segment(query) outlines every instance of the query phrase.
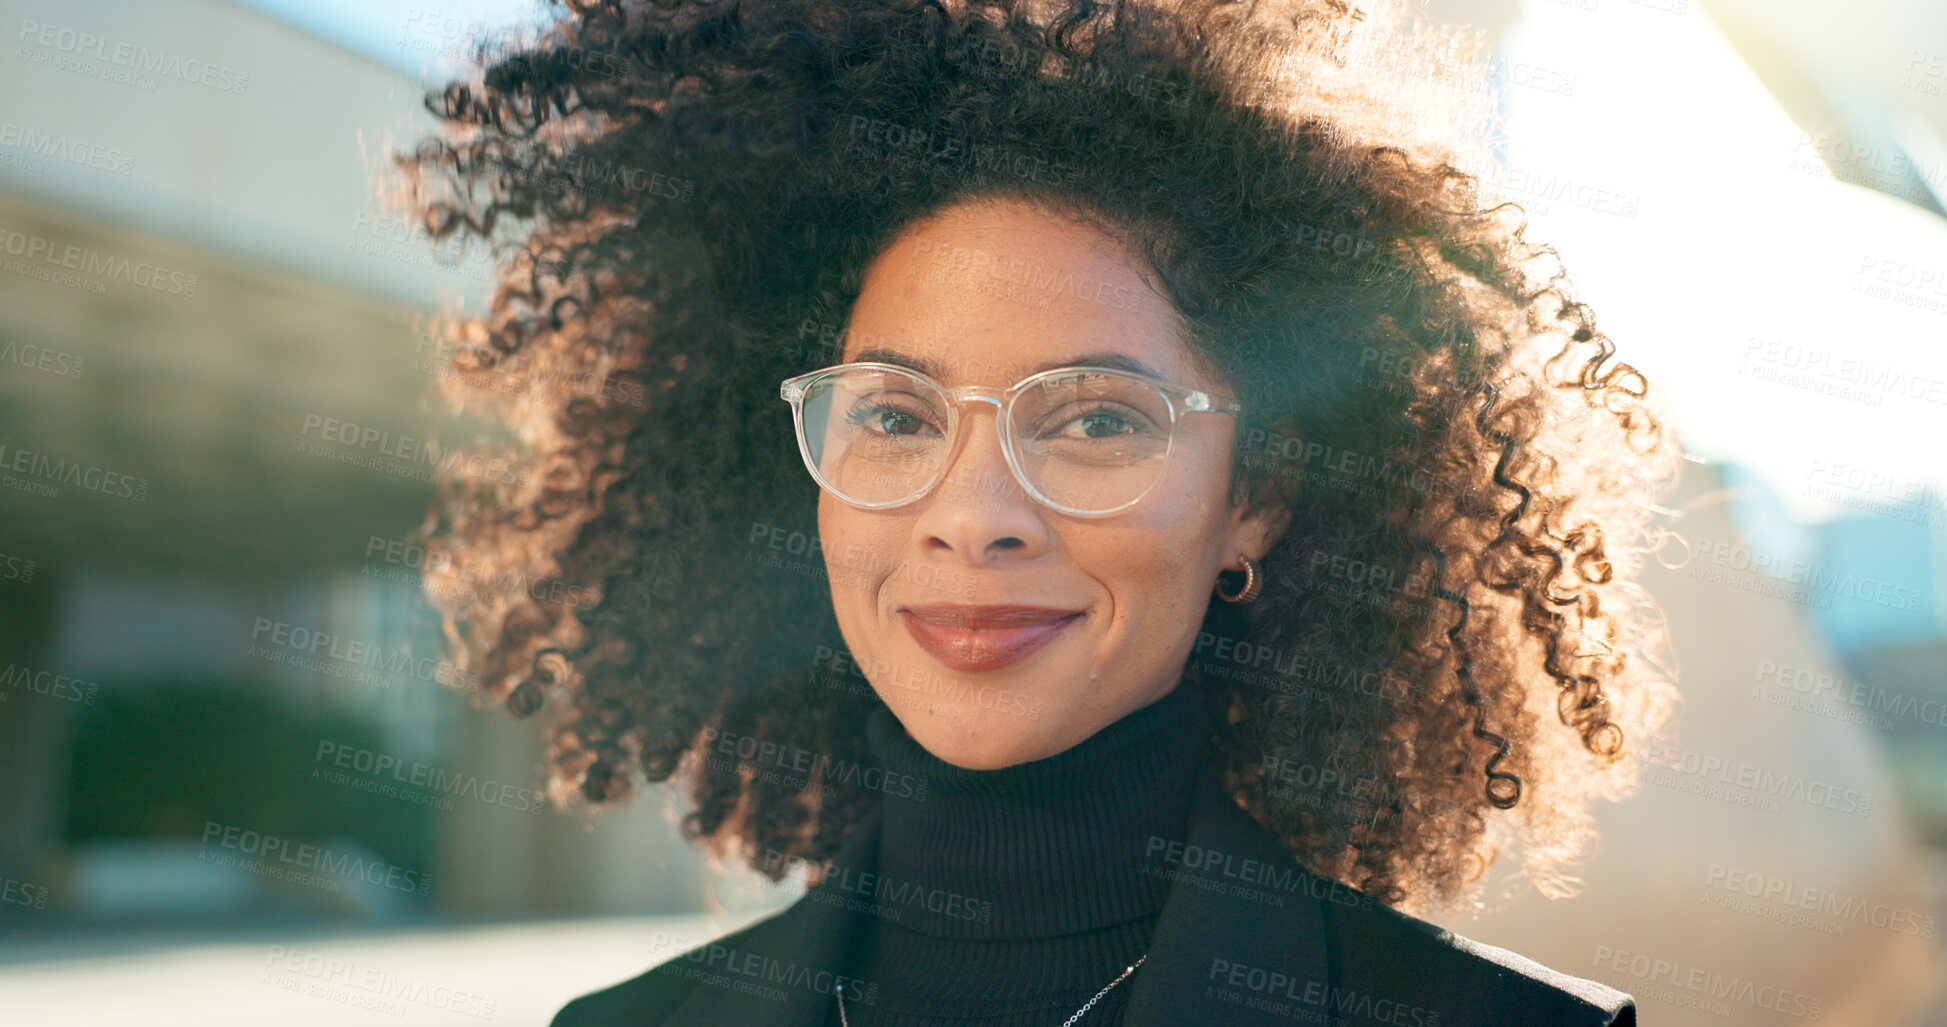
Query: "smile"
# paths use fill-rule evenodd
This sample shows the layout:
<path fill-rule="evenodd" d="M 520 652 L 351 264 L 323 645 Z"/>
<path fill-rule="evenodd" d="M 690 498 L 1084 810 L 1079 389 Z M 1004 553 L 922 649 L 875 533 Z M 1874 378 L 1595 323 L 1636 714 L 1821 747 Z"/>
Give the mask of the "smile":
<path fill-rule="evenodd" d="M 996 669 L 1023 659 L 1054 639 L 1083 615 L 1083 611 L 1027 606 L 966 606 L 950 604 L 935 604 L 901 609 L 901 618 L 912 637 L 938 661 L 955 670 L 972 672 Z"/>

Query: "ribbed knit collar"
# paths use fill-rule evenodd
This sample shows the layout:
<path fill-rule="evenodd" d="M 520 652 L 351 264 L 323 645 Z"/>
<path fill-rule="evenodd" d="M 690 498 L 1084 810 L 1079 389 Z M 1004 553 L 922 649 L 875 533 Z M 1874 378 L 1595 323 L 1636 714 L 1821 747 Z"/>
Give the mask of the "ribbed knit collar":
<path fill-rule="evenodd" d="M 1012 939 L 1044 937 L 1094 929 L 1158 913 L 1168 893 L 1170 881 L 1153 873 L 1147 851 L 1183 836 L 1200 762 L 1205 758 L 1212 726 L 1201 694 L 1186 682 L 1161 699 L 1126 716 L 1065 751 L 1040 760 L 993 770 L 971 770 L 946 763 L 915 742 L 886 707 L 876 708 L 866 721 L 868 743 L 884 768 L 927 780 L 924 799 L 885 798 L 878 857 L 881 888 L 903 888 L 927 901 L 902 903 L 902 926 L 931 936 L 974 939 Z"/>

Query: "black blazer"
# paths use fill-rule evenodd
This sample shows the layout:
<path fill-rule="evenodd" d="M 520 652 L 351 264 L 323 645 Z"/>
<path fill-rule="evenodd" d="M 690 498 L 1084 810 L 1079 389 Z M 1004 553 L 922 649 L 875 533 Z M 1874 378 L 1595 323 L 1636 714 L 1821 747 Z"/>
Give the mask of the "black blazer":
<path fill-rule="evenodd" d="M 1635 1025 L 1632 997 L 1597 982 L 1566 975 L 1504 949 L 1478 943 L 1384 906 L 1358 890 L 1301 872 L 1288 851 L 1223 792 L 1215 769 L 1202 771 L 1183 845 L 1151 844 L 1150 866 L 1173 881 L 1144 963 L 1126 983 L 1125 1027 L 1223 1026 L 1290 1027 L 1295 1024 L 1365 1024 L 1416 1027 Z M 637 977 L 576 998 L 558 1012 L 550 1027 L 822 1027 L 835 1013 L 832 983 L 844 979 L 848 1005 L 873 998 L 870 984 L 837 977 L 859 913 L 846 910 L 871 903 L 833 887 L 828 879 L 788 908 L 741 930 L 677 956 Z M 838 864 L 870 873 L 879 836 L 876 811 L 857 826 L 836 855 Z"/>

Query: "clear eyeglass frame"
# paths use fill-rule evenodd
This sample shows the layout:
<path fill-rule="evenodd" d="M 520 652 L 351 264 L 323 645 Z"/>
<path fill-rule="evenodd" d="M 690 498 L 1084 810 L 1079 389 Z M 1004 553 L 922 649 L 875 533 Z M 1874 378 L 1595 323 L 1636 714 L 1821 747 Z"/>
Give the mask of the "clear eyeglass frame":
<path fill-rule="evenodd" d="M 1244 409 L 1239 401 L 1123 369 L 1089 365 L 1071 365 L 1053 368 L 1028 376 L 1009 388 L 969 385 L 948 388 L 924 373 L 900 365 L 874 361 L 861 361 L 834 365 L 789 378 L 780 383 L 780 397 L 791 404 L 800 453 L 807 469 L 820 486 L 842 501 L 862 509 L 891 509 L 914 503 L 934 492 L 957 458 L 962 440 L 962 407 L 970 401 L 984 401 L 996 406 L 995 425 L 1008 466 L 1017 484 L 1034 500 L 1059 512 L 1076 517 L 1106 517 L 1126 511 L 1146 497 L 1165 476 L 1179 436 L 1177 428 L 1184 414 L 1215 413 L 1238 417 Z M 1105 510 L 1082 510 L 1056 501 L 1034 485 L 1024 470 L 1015 442 L 1012 420 L 1014 400 L 1043 380 L 1083 372 L 1113 376 L 1149 385 L 1163 396 L 1170 412 L 1169 439 L 1153 480 L 1134 498 Z M 822 378 L 857 369 L 888 372 L 906 376 L 931 387 L 947 398 L 947 455 L 930 479 L 906 498 L 876 503 L 857 501 L 833 486 L 820 471 L 810 449 L 804 419 L 803 401 L 809 389 Z"/>

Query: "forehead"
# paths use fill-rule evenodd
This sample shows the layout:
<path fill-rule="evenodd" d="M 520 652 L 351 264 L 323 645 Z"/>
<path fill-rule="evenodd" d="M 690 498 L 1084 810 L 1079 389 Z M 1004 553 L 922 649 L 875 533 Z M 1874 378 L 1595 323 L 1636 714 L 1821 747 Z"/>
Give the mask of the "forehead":
<path fill-rule="evenodd" d="M 1074 363 L 1118 367 L 1190 385 L 1211 386 L 1195 369 L 1180 317 L 1136 252 L 1099 230 L 1020 200 L 958 204 L 907 227 L 868 265 L 847 325 L 840 361 L 881 360 L 919 369 L 945 384 L 1008 385 L 1038 371 Z"/>

